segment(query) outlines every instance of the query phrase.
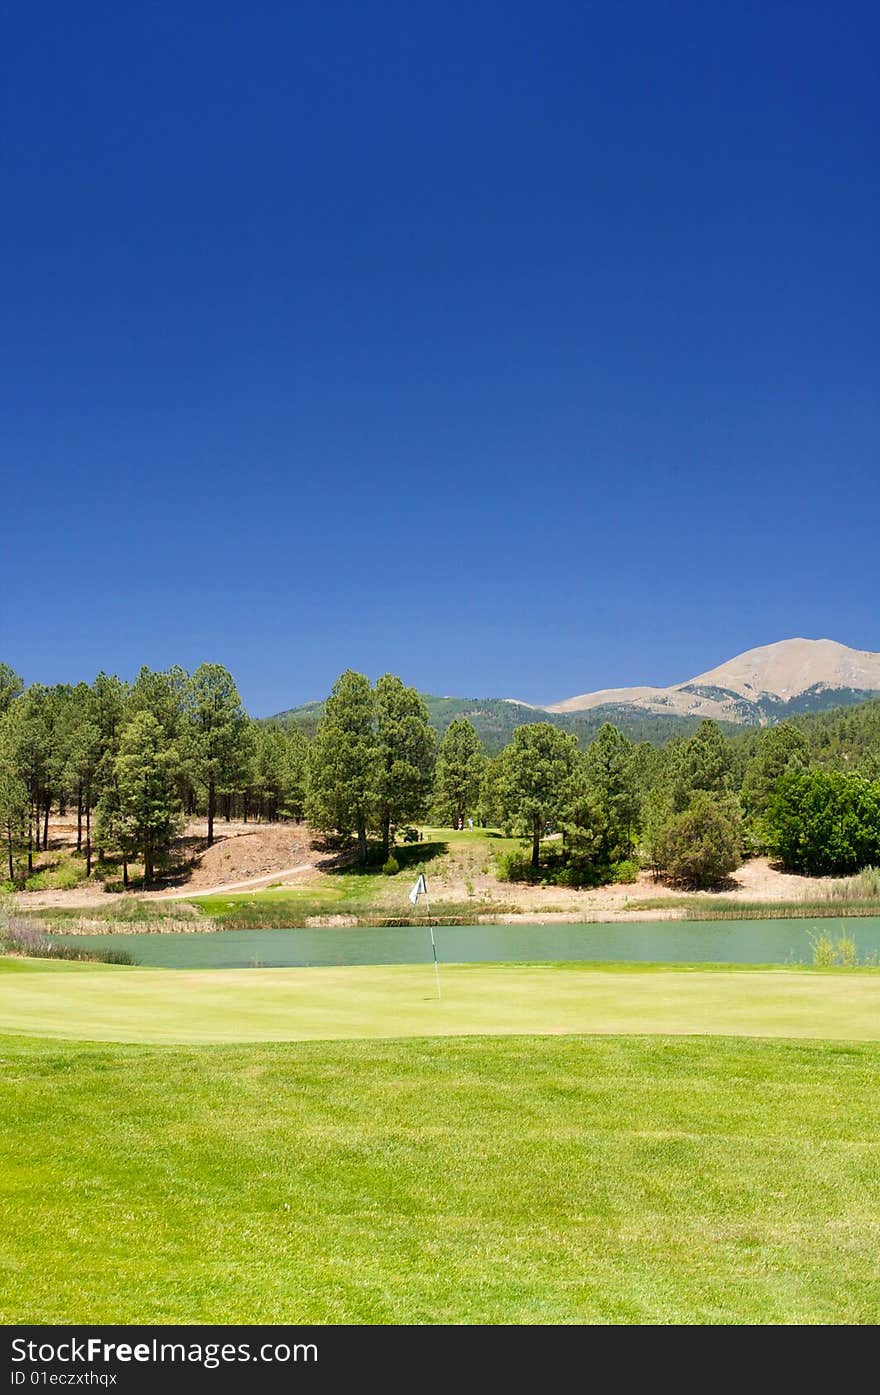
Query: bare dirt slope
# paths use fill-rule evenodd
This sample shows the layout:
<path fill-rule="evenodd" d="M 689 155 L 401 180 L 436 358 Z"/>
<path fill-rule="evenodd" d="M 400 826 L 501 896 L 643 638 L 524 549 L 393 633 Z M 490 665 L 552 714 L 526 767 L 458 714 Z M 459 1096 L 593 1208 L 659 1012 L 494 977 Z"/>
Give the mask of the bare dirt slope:
<path fill-rule="evenodd" d="M 232 882 L 245 881 L 279 872 L 293 865 L 313 860 L 309 829 L 303 824 L 260 825 L 233 823 L 215 824 L 215 844 L 207 848 L 207 830 L 204 823 L 193 823 L 187 827 L 187 838 L 192 840 L 193 854 L 197 860 L 192 871 L 182 879 L 180 888 L 193 893 Z"/>
<path fill-rule="evenodd" d="M 126 893 L 144 899 L 179 899 L 225 888 L 229 884 L 240 887 L 265 885 L 267 881 L 313 870 L 326 855 L 312 850 L 310 832 L 305 825 L 285 824 L 262 825 L 215 822 L 215 844 L 207 848 L 207 827 L 204 819 L 189 822 L 173 850 L 178 867 L 170 873 L 162 887 L 150 892 Z M 95 881 L 64 890 L 48 890 L 19 893 L 20 905 L 35 909 L 57 906 L 78 907 L 108 906 L 117 898 L 104 891 L 102 882 Z M 50 824 L 50 851 L 74 846 L 76 833 L 75 820 L 59 820 Z"/>

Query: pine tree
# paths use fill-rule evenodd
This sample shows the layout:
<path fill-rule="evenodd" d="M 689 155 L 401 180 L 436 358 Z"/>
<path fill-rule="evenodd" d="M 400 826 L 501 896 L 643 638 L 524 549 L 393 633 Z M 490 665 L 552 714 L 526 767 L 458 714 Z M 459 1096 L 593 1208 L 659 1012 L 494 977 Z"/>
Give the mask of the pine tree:
<path fill-rule="evenodd" d="M 587 785 L 593 790 L 600 828 L 597 855 L 604 864 L 630 857 L 636 842 L 640 819 L 640 794 L 634 744 L 613 725 L 605 723 L 582 757 Z"/>
<path fill-rule="evenodd" d="M 374 790 L 374 818 L 381 841 L 383 863 L 390 854 L 392 828 L 423 817 L 428 807 L 435 761 L 436 733 L 430 725 L 425 703 L 415 688 L 405 686 L 399 677 L 387 673 L 377 681 L 375 692 L 377 723 L 376 734 L 377 756 Z"/>
<path fill-rule="evenodd" d="M 176 753 L 166 745 L 162 728 L 156 718 L 148 711 L 135 714 L 122 730 L 119 749 L 114 768 L 119 827 L 127 828 L 131 846 L 143 858 L 145 882 L 151 882 L 157 864 L 166 854 L 179 827 L 175 786 Z"/>
<path fill-rule="evenodd" d="M 499 756 L 497 790 L 502 809 L 513 825 L 532 837 L 531 866 L 538 868 L 540 860 L 540 841 L 548 822 L 560 819 L 564 812 L 577 754 L 577 738 L 546 722 L 525 725 L 516 729 L 512 741 Z"/>
<path fill-rule="evenodd" d="M 308 789 L 305 810 L 310 827 L 323 831 L 336 831 L 345 836 L 352 832 L 357 835 L 359 861 L 364 864 L 367 858 L 367 832 L 375 785 L 378 758 L 375 697 L 367 677 L 348 669 L 335 682 L 309 752 L 308 767 Z"/>
<path fill-rule="evenodd" d="M 475 808 L 479 799 L 487 761 L 477 732 L 468 718 L 457 718 L 451 722 L 444 735 L 438 751 L 435 774 L 435 797 L 441 816 L 456 824 Z"/>
<path fill-rule="evenodd" d="M 247 781 L 248 745 L 248 720 L 233 678 L 222 665 L 201 664 L 189 680 L 186 698 L 189 719 L 188 750 L 193 771 L 206 790 L 207 828 L 207 846 L 213 845 L 217 792 L 226 789 L 242 788 Z"/>

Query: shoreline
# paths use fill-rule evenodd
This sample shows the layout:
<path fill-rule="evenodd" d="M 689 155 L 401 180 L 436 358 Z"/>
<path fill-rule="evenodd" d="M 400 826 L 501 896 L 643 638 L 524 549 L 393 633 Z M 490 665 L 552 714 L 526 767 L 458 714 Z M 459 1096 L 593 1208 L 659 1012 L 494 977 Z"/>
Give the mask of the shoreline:
<path fill-rule="evenodd" d="M 880 918 L 880 905 L 782 903 L 713 907 L 662 907 L 590 914 L 567 911 L 485 913 L 471 916 L 439 914 L 419 919 L 378 915 L 330 915 L 305 917 L 301 922 L 287 925 L 227 924 L 221 919 L 204 918 L 142 920 L 107 917 L 105 921 L 80 917 L 79 922 L 67 926 L 59 915 L 43 920 L 37 909 L 27 914 L 43 924 L 46 933 L 73 936 L 160 934 L 210 935 L 221 931 L 353 929 L 423 929 L 429 926 L 463 928 L 493 925 L 523 926 L 537 928 L 559 924 L 586 925 L 606 925 L 671 922 L 702 923 L 741 921 L 746 922 L 788 920 L 831 920 Z"/>

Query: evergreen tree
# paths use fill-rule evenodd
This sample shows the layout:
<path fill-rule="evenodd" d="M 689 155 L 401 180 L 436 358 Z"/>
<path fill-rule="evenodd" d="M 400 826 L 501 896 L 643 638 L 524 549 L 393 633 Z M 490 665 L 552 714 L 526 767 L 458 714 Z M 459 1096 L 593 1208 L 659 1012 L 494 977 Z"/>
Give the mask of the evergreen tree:
<path fill-rule="evenodd" d="M 103 745 L 101 731 L 96 721 L 90 694 L 87 689 L 78 706 L 79 720 L 71 732 L 66 752 L 66 777 L 74 789 L 77 801 L 77 852 L 83 848 L 83 814 L 85 817 L 85 841 L 86 875 L 90 877 L 92 869 L 91 813 L 95 798 L 95 787 L 101 762 Z"/>
<path fill-rule="evenodd" d="M 126 695 L 124 709 L 126 720 L 141 711 L 149 711 L 162 727 L 165 743 L 183 754 L 187 746 L 190 684 L 189 676 L 182 667 L 175 665 L 166 671 L 154 671 L 143 665 Z M 192 770 L 182 759 L 178 765 L 178 791 L 182 806 L 192 812 L 195 808 L 195 790 Z"/>
<path fill-rule="evenodd" d="M 602 854 L 612 840 L 607 819 L 607 810 L 601 806 L 599 792 L 591 777 L 584 753 L 578 752 L 566 785 L 560 816 L 566 851 L 570 862 L 578 866 L 588 864 L 591 868 L 610 859 Z"/>
<path fill-rule="evenodd" d="M 8 710 L 15 698 L 19 696 L 23 690 L 23 682 L 19 675 L 8 665 L 0 662 L 0 717 Z"/>
<path fill-rule="evenodd" d="M 516 729 L 511 742 L 500 755 L 498 765 L 498 797 L 504 813 L 518 830 L 531 836 L 532 842 L 531 866 L 538 868 L 540 861 L 540 841 L 548 822 L 563 818 L 577 753 L 577 738 L 546 722 L 525 725 Z"/>
<path fill-rule="evenodd" d="M 279 809 L 280 816 L 292 818 L 299 822 L 303 819 L 307 796 L 309 757 L 309 743 L 304 733 L 295 728 L 285 734 L 284 767 L 283 785 Z"/>
<path fill-rule="evenodd" d="M 377 756 L 373 794 L 374 821 L 381 838 L 383 863 L 389 857 L 392 827 L 424 817 L 429 802 L 435 759 L 436 734 L 430 724 L 425 704 L 415 688 L 405 686 L 399 677 L 387 674 L 378 680 L 375 691 Z"/>
<path fill-rule="evenodd" d="M 305 804 L 308 757 L 308 742 L 303 733 L 296 729 L 286 732 L 280 727 L 264 723 L 252 723 L 252 755 L 250 764 L 249 795 L 259 819 L 293 818 L 298 821 L 302 819 Z"/>
<path fill-rule="evenodd" d="M 29 802 L 27 787 L 5 758 L 2 739 L 0 739 L 0 835 L 5 843 L 6 861 L 9 881 L 14 882 L 16 878 L 16 859 L 26 848 Z"/>
<path fill-rule="evenodd" d="M 50 731 L 46 716 L 48 690 L 40 685 L 32 685 L 11 704 L 5 719 L 5 747 L 9 771 L 26 790 L 28 807 L 27 826 L 27 873 L 33 872 L 33 853 L 35 846 L 39 850 L 40 821 L 39 817 L 47 781 L 50 756 Z"/>
<path fill-rule="evenodd" d="M 477 806 L 486 766 L 486 758 L 479 738 L 473 725 L 465 718 L 456 718 L 451 722 L 444 735 L 438 751 L 435 774 L 435 798 L 441 817 L 455 824 L 462 820 Z"/>
<path fill-rule="evenodd" d="M 126 850 L 137 851 L 143 860 L 145 881 L 149 883 L 153 878 L 156 865 L 165 856 L 178 829 L 175 777 L 176 753 L 166 745 L 161 725 L 151 713 L 145 711 L 135 714 L 121 731 L 119 750 L 115 763 L 115 800 L 111 800 L 117 837 L 125 830 L 123 841 L 128 845 Z"/>
<path fill-rule="evenodd" d="M 187 701 L 189 721 L 188 746 L 192 769 L 206 790 L 207 830 L 207 846 L 213 845 L 217 792 L 226 789 L 242 788 L 247 781 L 248 735 L 248 722 L 233 678 L 223 666 L 214 664 L 201 664 L 187 684 Z"/>
<path fill-rule="evenodd" d="M 308 767 L 308 790 L 305 809 L 309 826 L 322 831 L 334 830 L 345 836 L 354 831 L 357 836 L 359 861 L 364 864 L 367 858 L 367 831 L 376 778 L 378 757 L 375 698 L 368 678 L 348 669 L 335 682 L 309 752 Z"/>
<path fill-rule="evenodd" d="M 762 815 L 766 809 L 778 780 L 786 773 L 806 770 L 809 765 L 809 746 L 803 732 L 789 723 L 782 723 L 762 731 L 758 740 L 756 753 L 747 764 L 742 789 L 742 798 L 746 813 L 753 818 Z"/>
<path fill-rule="evenodd" d="M 729 797 L 718 797 L 706 791 L 698 791 L 686 810 L 673 815 L 660 830 L 657 847 L 657 860 L 660 868 L 674 881 L 701 888 L 715 886 L 737 868 L 742 860 L 741 821 L 737 802 Z"/>
<path fill-rule="evenodd" d="M 506 832 L 509 826 L 505 803 L 503 799 L 501 787 L 503 775 L 500 755 L 487 760 L 481 784 L 479 800 L 479 821 L 485 826 L 501 826 Z"/>
<path fill-rule="evenodd" d="M 279 728 L 266 725 L 257 725 L 253 733 L 253 748 L 247 794 L 253 799 L 258 820 L 277 818 L 282 804 L 285 784 L 286 742 L 284 733 Z"/>
<path fill-rule="evenodd" d="M 717 722 L 710 720 L 703 720 L 693 735 L 679 745 L 671 765 L 673 800 L 676 813 L 687 807 L 697 792 L 705 792 L 720 797 L 730 792 L 733 782 L 733 756 L 731 746 Z"/>
<path fill-rule="evenodd" d="M 601 830 L 597 850 L 599 859 L 607 864 L 631 857 L 639 831 L 641 799 L 634 744 L 613 725 L 605 723 L 582 757 L 585 780 L 595 795 L 594 804 Z"/>

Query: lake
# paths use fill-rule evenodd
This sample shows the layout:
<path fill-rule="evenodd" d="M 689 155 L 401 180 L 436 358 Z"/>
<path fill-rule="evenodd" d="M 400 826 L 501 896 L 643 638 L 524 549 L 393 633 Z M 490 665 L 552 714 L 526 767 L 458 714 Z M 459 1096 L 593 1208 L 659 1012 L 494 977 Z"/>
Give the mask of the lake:
<path fill-rule="evenodd" d="M 812 938 L 821 933 L 836 939 L 844 932 L 856 939 L 860 963 L 880 961 L 880 918 L 640 922 L 608 924 L 488 925 L 434 928 L 440 962 L 690 962 L 804 964 L 812 963 Z M 428 930 L 422 927 L 356 928 L 231 930 L 205 934 L 155 934 L 58 936 L 70 944 L 128 951 L 139 964 L 180 969 L 388 964 L 430 962 L 431 952 Z"/>

